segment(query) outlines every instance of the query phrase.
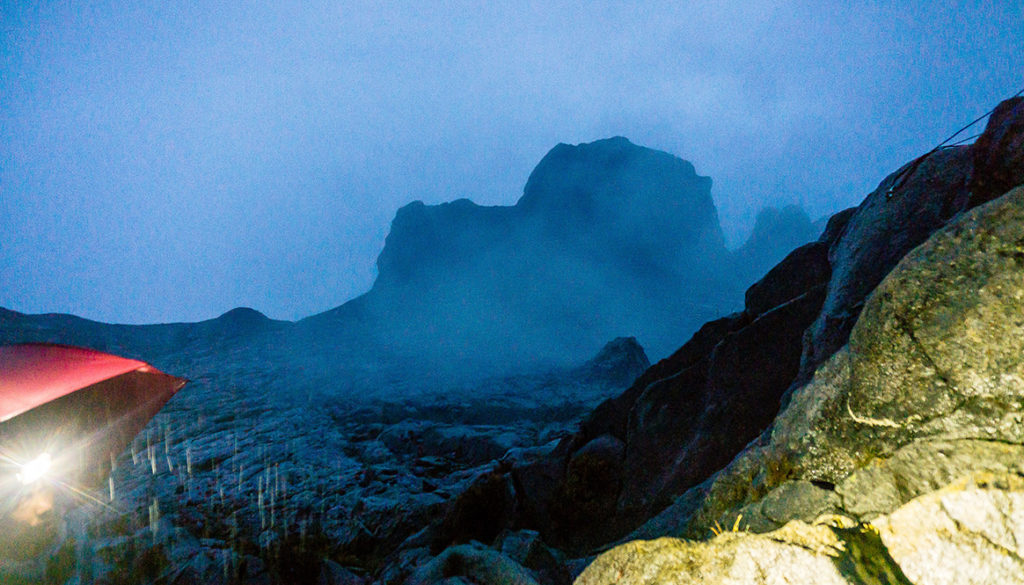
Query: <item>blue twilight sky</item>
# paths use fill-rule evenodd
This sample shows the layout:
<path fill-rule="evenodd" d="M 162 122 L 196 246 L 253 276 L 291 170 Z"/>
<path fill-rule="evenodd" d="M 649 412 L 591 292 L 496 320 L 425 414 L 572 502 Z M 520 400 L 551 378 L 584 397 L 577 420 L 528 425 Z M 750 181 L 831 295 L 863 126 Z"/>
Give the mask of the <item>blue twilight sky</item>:
<path fill-rule="evenodd" d="M 857 203 L 892 170 L 1024 86 L 1024 3 L 1010 0 L 884 2 L 778 1 L 568 2 L 557 0 L 489 3 L 452 1 L 76 2 L 2 2 L 0 9 L 0 306 L 24 312 L 69 312 L 97 320 L 131 323 L 202 320 L 244 304 L 276 318 L 294 319 L 333 307 L 369 289 L 375 274 L 374 263 L 396 209 L 414 199 L 435 203 L 466 196 L 481 204 L 514 204 L 534 164 L 557 142 L 585 142 L 616 135 L 681 156 L 714 179 L 713 194 L 731 244 L 745 236 L 760 206 L 802 202 L 814 218 Z"/>

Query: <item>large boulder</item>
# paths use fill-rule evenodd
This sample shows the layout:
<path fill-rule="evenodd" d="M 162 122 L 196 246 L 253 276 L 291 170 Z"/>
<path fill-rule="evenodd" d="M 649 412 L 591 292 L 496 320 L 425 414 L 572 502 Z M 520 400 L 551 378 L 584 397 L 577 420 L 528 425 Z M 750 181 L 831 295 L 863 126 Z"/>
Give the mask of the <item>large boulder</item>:
<path fill-rule="evenodd" d="M 1018 188 L 996 201 L 969 212 L 908 255 L 872 295 L 850 339 L 849 348 L 837 361 L 846 362 L 843 385 L 837 390 L 839 417 L 823 417 L 822 389 L 811 385 L 801 391 L 798 407 L 780 419 L 774 434 L 795 453 L 809 450 L 800 467 L 829 481 L 864 464 L 868 458 L 887 457 L 898 447 L 923 438 L 984 438 L 1021 444 L 1024 440 L 1024 427 L 1019 413 L 1024 403 L 1024 313 L 1021 309 L 1024 287 L 1024 188 Z"/>
<path fill-rule="evenodd" d="M 571 581 L 566 569 L 558 552 L 546 545 L 536 531 L 525 530 L 521 531 L 508 531 L 499 536 L 495 544 L 495 548 L 514 561 L 533 572 L 541 583 L 554 583 L 558 584 L 567 583 Z"/>
<path fill-rule="evenodd" d="M 621 545 L 602 555 L 585 569 L 576 581 L 576 585 L 722 585 L 730 584 L 771 585 L 785 583 L 813 583 L 817 585 L 851 585 L 841 576 L 834 559 L 843 543 L 828 527 L 794 524 L 771 534 L 763 535 L 728 531 L 706 544 L 664 537 L 651 541 L 634 541 Z"/>
<path fill-rule="evenodd" d="M 745 327 L 724 337 L 708 355 L 706 369 L 694 366 L 672 377 L 650 385 L 632 409 L 626 444 L 626 481 L 620 500 L 620 509 L 631 511 L 642 510 L 642 516 L 656 512 L 673 498 L 718 470 L 767 426 L 776 415 L 781 396 L 793 380 L 798 370 L 798 351 L 804 330 L 820 309 L 824 289 L 818 288 L 764 314 Z"/>
<path fill-rule="evenodd" d="M 668 357 L 659 361 L 638 377 L 628 389 L 618 396 L 611 398 L 600 404 L 581 424 L 582 443 L 606 433 L 625 440 L 629 416 L 637 400 L 651 384 L 670 378 L 689 368 L 706 361 L 712 350 L 725 336 L 746 326 L 751 321 L 747 314 L 740 312 L 705 323 L 685 344 Z"/>
<path fill-rule="evenodd" d="M 715 522 L 742 511 L 759 518 L 765 496 L 795 481 L 808 481 L 823 491 L 817 499 L 821 510 L 836 504 L 823 493 L 833 491 L 841 496 L 843 512 L 862 519 L 888 512 L 915 496 L 931 490 L 960 475 L 978 470 L 1007 471 L 1024 455 L 1024 317 L 1024 190 L 1023 186 L 958 218 L 908 255 L 870 297 L 847 345 L 819 368 L 811 382 L 795 392 L 788 408 L 778 417 L 770 433 L 739 456 L 719 475 L 689 527 L 690 535 L 699 535 Z"/>
<path fill-rule="evenodd" d="M 591 440 L 573 454 L 567 463 L 565 477 L 554 493 L 554 504 L 551 508 L 552 523 L 556 531 L 556 543 L 571 549 L 585 548 L 596 542 L 603 542 L 615 535 L 616 523 L 613 517 L 617 498 L 624 480 L 623 465 L 624 443 L 617 438 L 606 434 Z"/>
<path fill-rule="evenodd" d="M 440 525 L 431 545 L 434 550 L 438 551 L 452 544 L 459 544 L 474 541 L 490 544 L 503 530 L 511 525 L 516 515 L 516 506 L 514 486 L 509 475 L 499 468 L 493 468 L 480 473 L 465 490 L 456 497 L 451 503 L 441 519 Z"/>
<path fill-rule="evenodd" d="M 688 488 L 701 482 L 726 464 L 769 425 L 778 412 L 781 398 L 798 372 L 798 351 L 804 330 L 818 312 L 825 290 L 820 286 L 760 316 L 746 327 L 728 335 L 717 345 L 710 355 L 706 381 L 701 403 L 688 405 L 698 411 L 697 421 L 681 443 L 666 442 L 660 446 L 665 456 L 656 470 L 645 477 L 635 473 L 628 463 L 634 443 L 627 440 L 627 467 L 631 480 L 622 496 L 624 508 L 634 501 L 643 502 L 645 515 L 655 513 Z M 629 438 L 636 437 L 648 432 L 636 424 Z M 629 487 L 639 487 L 642 491 L 630 491 Z"/>
<path fill-rule="evenodd" d="M 829 256 L 832 274 L 823 310 L 807 333 L 798 385 L 805 384 L 818 365 L 845 344 L 867 296 L 906 253 L 920 244 L 957 214 L 1001 195 L 1024 182 L 1024 98 L 1013 98 L 1003 102 L 995 108 L 983 132 L 975 144 L 933 151 L 909 163 L 885 179 L 848 218 L 848 210 L 840 213 L 841 225 L 829 226 L 821 241 L 831 236 Z"/>
<path fill-rule="evenodd" d="M 741 516 L 709 542 L 694 542 L 670 538 L 626 543 L 600 556 L 577 578 L 576 585 L 689 585 L 811 583 L 826 585 L 860 585 L 879 583 L 895 585 L 981 585 L 1021 583 L 1024 572 L 1024 545 L 1019 536 L 1024 530 L 1024 477 L 1017 473 L 999 474 L 977 473 L 904 504 L 889 515 L 877 517 L 870 523 L 857 523 L 841 516 L 825 515 L 812 522 L 795 520 L 768 534 L 746 533 Z"/>
<path fill-rule="evenodd" d="M 1019 538 L 1024 530 L 1024 480 L 1019 472 L 1013 473 L 977 473 L 960 480 L 944 489 L 915 499 L 888 515 L 874 520 L 871 524 L 888 553 L 899 566 L 909 582 L 919 585 L 938 585 L 953 583 L 967 585 L 1024 583 L 1024 542 Z"/>

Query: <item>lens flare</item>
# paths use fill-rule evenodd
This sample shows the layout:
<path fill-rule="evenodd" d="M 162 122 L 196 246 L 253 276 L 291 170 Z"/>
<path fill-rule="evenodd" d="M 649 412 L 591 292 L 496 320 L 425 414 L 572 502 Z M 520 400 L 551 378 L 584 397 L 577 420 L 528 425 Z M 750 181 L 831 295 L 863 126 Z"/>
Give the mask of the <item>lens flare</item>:
<path fill-rule="evenodd" d="M 51 456 L 47 453 L 43 453 L 22 466 L 21 471 L 18 475 L 18 479 L 25 485 L 31 484 L 43 477 L 51 467 Z"/>

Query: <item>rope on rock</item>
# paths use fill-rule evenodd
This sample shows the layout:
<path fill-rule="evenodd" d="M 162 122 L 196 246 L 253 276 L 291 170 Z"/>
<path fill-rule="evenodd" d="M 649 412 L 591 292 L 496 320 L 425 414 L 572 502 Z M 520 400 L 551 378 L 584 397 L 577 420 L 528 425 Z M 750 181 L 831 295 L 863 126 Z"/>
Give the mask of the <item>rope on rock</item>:
<path fill-rule="evenodd" d="M 963 144 L 979 137 L 980 133 L 970 137 L 962 139 L 954 143 L 950 143 L 951 140 L 979 122 L 992 114 L 998 106 L 998 105 L 980 116 L 948 137 L 926 153 L 917 158 L 894 178 L 892 183 L 886 193 L 886 199 L 889 200 L 894 196 L 896 190 L 900 189 L 906 181 L 928 157 L 936 152 L 945 148 L 949 148 Z M 1024 94 L 1024 87 L 1019 91 L 1008 99 L 1012 99 Z"/>

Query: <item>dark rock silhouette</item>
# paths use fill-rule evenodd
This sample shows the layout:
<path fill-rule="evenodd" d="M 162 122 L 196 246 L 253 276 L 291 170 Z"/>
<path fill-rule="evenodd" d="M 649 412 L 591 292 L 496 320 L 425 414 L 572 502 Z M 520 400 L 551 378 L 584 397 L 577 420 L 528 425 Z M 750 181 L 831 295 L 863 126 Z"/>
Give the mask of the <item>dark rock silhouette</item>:
<path fill-rule="evenodd" d="M 971 150 L 973 169 L 968 186 L 971 208 L 1001 195 L 1017 185 L 1024 183 L 1024 97 L 1017 97 L 1000 103 L 993 112 L 988 121 L 985 130 Z"/>
<path fill-rule="evenodd" d="M 812 222 L 804 210 L 796 205 L 789 205 L 781 208 L 765 208 L 757 214 L 754 227 L 750 235 L 743 245 L 734 252 L 733 259 L 739 279 L 745 284 L 752 282 L 761 277 L 768 268 L 772 267 L 796 247 L 814 240 L 821 232 L 818 226 Z"/>
<path fill-rule="evenodd" d="M 650 367 L 650 363 L 644 350 L 637 341 L 635 337 L 621 337 L 608 342 L 598 353 L 595 357 L 585 363 L 579 370 L 577 374 L 581 380 L 590 382 L 599 381 L 615 386 L 627 387 Z"/>
<path fill-rule="evenodd" d="M 831 274 L 831 268 L 828 259 L 828 245 L 823 242 L 812 242 L 795 249 L 758 281 L 748 288 L 745 295 L 745 311 L 753 317 L 757 317 L 805 293 L 812 288 L 828 281 Z"/>
<path fill-rule="evenodd" d="M 140 359 L 147 357 L 164 363 L 175 356 L 187 356 L 193 359 L 200 356 L 214 354 L 230 347 L 246 347 L 250 340 L 265 335 L 274 335 L 290 328 L 291 322 L 270 319 L 254 309 L 240 307 L 229 311 L 213 319 L 194 323 L 177 323 L 146 325 L 124 325 L 103 323 L 65 314 L 49 314 L 29 315 L 0 308 L 0 343 L 37 342 L 50 342 L 82 346 Z"/>

